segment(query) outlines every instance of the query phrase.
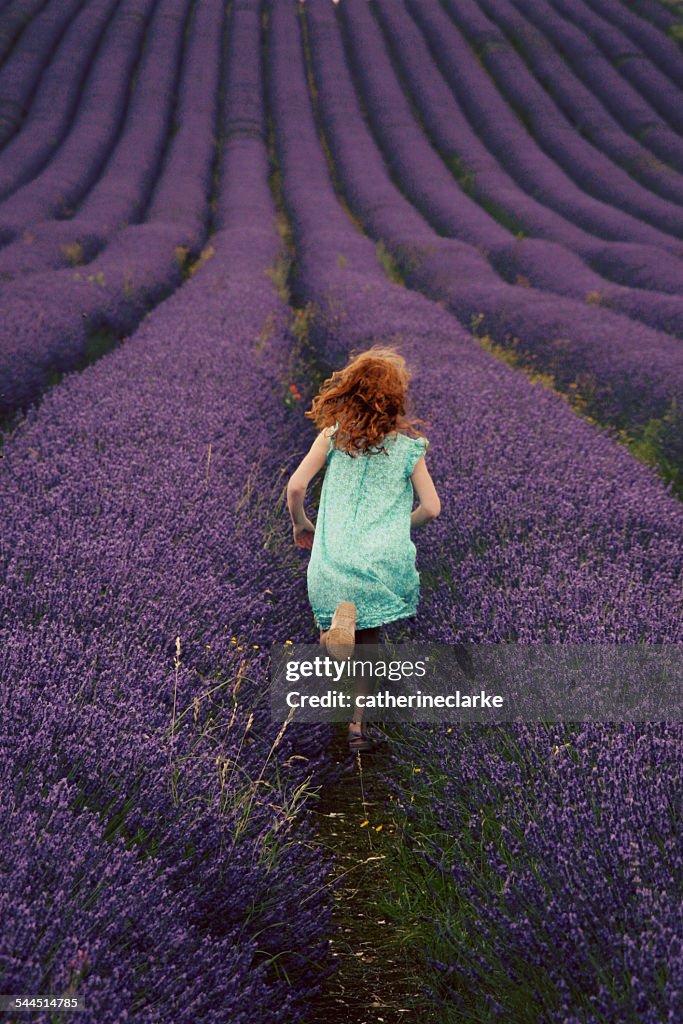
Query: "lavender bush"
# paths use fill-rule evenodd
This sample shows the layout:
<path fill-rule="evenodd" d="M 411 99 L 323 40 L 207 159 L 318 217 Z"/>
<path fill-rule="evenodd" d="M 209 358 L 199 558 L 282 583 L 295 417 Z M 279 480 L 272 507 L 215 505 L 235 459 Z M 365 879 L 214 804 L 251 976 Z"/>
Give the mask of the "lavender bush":
<path fill-rule="evenodd" d="M 438 924 L 430 938 L 434 998 L 448 1021 L 498 1020 L 528 1022 L 660 1022 L 680 1015 L 683 960 L 678 899 L 681 869 L 679 833 L 681 727 L 660 722 L 649 726 L 510 727 L 460 726 L 416 729 L 402 740 L 394 759 L 395 773 L 390 784 L 416 838 L 415 853 L 438 910 Z"/>
<path fill-rule="evenodd" d="M 129 0 L 115 11 L 108 31 L 104 31 L 113 6 L 109 1 L 87 9 L 90 19 L 85 25 L 79 18 L 65 40 L 49 83 L 57 76 L 65 83 L 55 98 L 45 87 L 42 93 L 44 105 L 37 108 L 37 115 L 3 152 L 0 167 L 0 194 L 4 194 L 31 178 L 0 205 L 0 239 L 4 243 L 15 237 L 24 228 L 52 213 L 64 217 L 98 175 L 106 159 L 125 105 L 130 77 L 135 67 L 146 23 L 153 6 L 152 0 Z M 77 90 L 79 64 L 86 77 L 82 96 L 74 113 L 72 106 Z M 56 152 L 52 152 L 54 131 L 58 135 L 69 125 Z M 51 160 L 43 167 L 48 153 Z M 76 68 L 71 62 L 76 56 Z"/>
<path fill-rule="evenodd" d="M 0 71 L 0 142 L 5 143 L 22 123 L 41 76 L 60 40 L 81 5 L 81 0 L 66 0 L 62 3 L 48 5 L 31 19 L 19 43 Z M 8 16 L 3 11 L 3 19 Z"/>
<path fill-rule="evenodd" d="M 54 267 L 82 264 L 93 258 L 112 234 L 126 225 L 140 220 L 160 170 L 167 145 L 177 81 L 182 71 L 182 43 L 190 8 L 188 0 L 168 0 L 155 9 L 120 136 L 102 174 L 73 217 L 34 224 L 19 239 L 0 250 L 0 279 L 8 279 Z M 186 74 L 196 73 L 198 66 L 190 67 L 188 62 Z M 190 44 L 187 57 L 193 56 Z"/>
<path fill-rule="evenodd" d="M 666 496 L 650 470 L 592 426 L 576 418 L 560 397 L 530 382 L 473 345 L 468 335 L 446 311 L 423 297 L 387 282 L 376 261 L 373 268 L 374 245 L 342 218 L 304 89 L 303 53 L 295 14 L 285 2 L 273 6 L 270 29 L 269 94 L 283 179 L 283 195 L 294 231 L 299 267 L 297 282 L 303 300 L 312 302 L 311 332 L 327 360 L 373 336 L 400 336 L 403 349 L 418 363 L 423 409 L 433 422 L 436 396 L 447 389 L 449 413 L 444 412 L 444 457 L 455 461 L 443 470 L 443 480 L 459 487 L 452 521 L 443 515 L 432 526 L 429 548 L 439 600 L 458 600 L 452 628 L 434 606 L 419 624 L 430 636 L 456 639 L 456 633 L 491 639 L 529 639 L 541 632 L 547 640 L 568 639 L 674 640 L 681 637 L 677 612 L 658 603 L 651 614 L 645 608 L 660 584 L 667 592 L 680 586 L 677 538 L 682 520 L 679 502 Z M 646 507 L 669 524 L 653 541 L 646 528 L 630 530 L 626 524 L 631 513 L 639 517 Z M 326 4 L 310 4 L 305 17 L 311 28 L 330 17 Z M 614 545 L 614 488 L 619 490 L 619 556 Z M 621 571 L 641 578 L 633 587 L 613 584 Z M 640 486 L 653 487 L 658 499 L 636 498 Z M 481 462 L 475 465 L 468 454 L 476 437 Z M 599 563 L 608 575 L 600 582 L 588 567 Z M 501 593 L 501 580 L 511 578 L 517 582 Z M 622 474 L 636 490 L 628 498 Z M 618 611 L 608 595 L 619 592 Z M 638 536 L 638 553 L 630 548 Z M 592 554 L 578 553 L 587 544 Z M 591 503 L 579 495 L 591 492 Z M 518 434 L 519 456 L 513 455 Z M 535 444 L 539 463 L 532 461 Z M 555 609 L 550 623 L 547 608 Z"/>
<path fill-rule="evenodd" d="M 282 450 L 302 450 L 303 423 L 281 400 L 295 356 L 288 311 L 268 276 L 279 258 L 260 100 L 258 5 L 233 9 L 229 29 L 220 189 L 216 204 L 215 255 L 120 348 L 80 374 L 72 374 L 31 410 L 4 447 L 0 476 L 3 509 L 0 671 L 3 714 L 2 759 L 3 824 L 12 838 L 4 847 L 0 969 L 3 991 L 77 991 L 86 998 L 86 1021 L 298 1021 L 327 969 L 327 862 L 313 842 L 305 811 L 313 788 L 323 779 L 327 729 L 272 724 L 266 702 L 267 644 L 291 631 L 288 594 L 293 562 L 284 543 Z"/>
<path fill-rule="evenodd" d="M 616 297 L 617 292 L 608 283 L 612 278 L 637 286 L 677 292 L 681 287 L 675 281 L 682 268 L 669 264 L 663 267 L 660 253 L 656 248 L 601 240 L 542 204 L 518 186 L 477 136 L 431 56 L 425 40 L 403 4 L 377 1 L 373 6 L 394 60 L 421 120 L 422 127 L 467 194 L 473 197 L 501 223 L 507 226 L 519 236 L 549 239 L 560 243 L 596 267 L 607 280 L 600 281 L 599 290 Z M 575 260 L 572 273 L 565 278 L 556 274 L 553 279 L 555 288 L 569 288 L 587 283 L 591 275 L 590 269 Z M 633 304 L 638 313 L 629 314 L 644 319 L 647 314 L 647 300 L 640 290 L 635 295 L 642 301 Z M 478 67 L 474 61 L 472 70 L 475 75 Z"/>
<path fill-rule="evenodd" d="M 644 188 L 612 161 L 603 156 L 595 143 L 590 143 L 565 120 L 563 113 L 536 81 L 502 35 L 471 0 L 461 4 L 445 4 L 470 43 L 479 49 L 483 64 L 507 99 L 525 118 L 531 132 L 547 154 L 566 170 L 583 191 L 618 207 L 676 237 L 680 235 L 680 210 L 677 204 L 660 199 Z"/>
<path fill-rule="evenodd" d="M 564 390 L 578 389 L 592 414 L 604 422 L 642 432 L 661 420 L 666 441 L 658 457 L 675 475 L 681 462 L 683 437 L 674 398 L 680 392 L 683 354 L 677 341 L 603 309 L 577 303 L 527 287 L 510 287 L 497 276 L 478 250 L 437 237 L 397 191 L 383 167 L 353 99 L 353 93 L 330 7 L 309 4 L 313 45 L 311 49 L 323 119 L 347 199 L 374 236 L 382 240 L 403 267 L 407 282 L 444 301 L 468 327 L 474 321 L 499 344 L 511 346 L 536 369 L 550 370 L 557 385 Z M 405 108 L 380 101 L 376 92 L 369 113 L 378 132 L 387 126 L 395 167 L 400 156 L 401 182 L 416 198 L 425 194 L 417 163 L 423 150 L 407 121 Z M 515 249 L 523 251 L 525 261 L 540 268 L 545 260 L 547 275 L 562 274 L 563 250 L 546 244 L 537 251 L 525 241 L 499 246 L 497 262 L 515 266 Z M 355 22 L 354 42 L 362 49 L 374 41 L 367 7 L 347 2 L 344 17 Z M 368 62 L 368 50 L 362 50 L 366 59 L 361 67 L 366 80 L 382 66 L 380 57 Z M 431 212 L 438 206 L 442 225 L 447 213 L 440 195 L 430 203 Z M 651 356 L 646 369 L 641 354 L 645 343 Z"/>
<path fill-rule="evenodd" d="M 683 165 L 683 142 L 648 103 L 626 82 L 583 33 L 546 8 L 539 8 L 520 0 L 514 5 L 503 0 L 493 0 L 485 5 L 486 14 L 505 32 L 506 42 L 520 52 L 533 74 L 553 96 L 559 106 L 594 144 L 619 163 L 633 176 L 664 197 L 680 202 L 682 182 L 679 176 L 672 173 L 672 168 L 680 172 Z M 561 51 L 572 55 L 571 67 L 579 73 L 573 74 L 542 30 L 547 26 L 549 38 L 555 41 Z M 527 17 L 521 17 L 516 7 L 520 8 Z"/>
<path fill-rule="evenodd" d="M 615 25 L 606 20 L 580 0 L 551 0 L 552 5 L 569 20 L 580 24 L 583 29 L 589 31 L 593 39 L 615 65 L 626 80 L 633 84 L 661 115 L 679 132 L 683 129 L 683 113 L 680 108 L 680 93 L 682 74 L 679 59 L 675 73 L 677 81 L 672 81 L 670 76 L 674 66 L 672 50 L 665 40 L 657 47 L 655 61 L 650 60 L 631 37 L 627 36 Z M 667 65 L 667 74 L 662 73 L 658 65 L 662 59 Z"/>
<path fill-rule="evenodd" d="M 514 6 L 523 12 L 526 19 L 535 24 L 544 37 L 562 52 L 566 60 L 589 86 L 589 92 L 599 96 L 617 120 L 623 121 L 639 139 L 640 143 L 655 152 L 669 144 L 673 153 L 678 149 L 678 138 L 637 89 L 630 85 L 593 41 L 590 34 L 560 15 L 548 4 L 534 8 L 524 0 L 515 0 Z M 667 59 L 676 48 L 672 42 L 655 30 L 656 48 L 667 66 L 674 67 Z M 644 39 L 649 26 L 638 19 L 634 19 L 640 27 Z M 625 8 L 616 3 L 618 10 L 628 16 Z M 572 102 L 570 94 L 565 92 L 566 102 Z"/>
<path fill-rule="evenodd" d="M 44 0 L 14 0 L 6 11 L 2 11 L 3 21 L 0 27 L 0 60 L 4 58 L 21 35 L 22 31 L 44 4 Z"/>
<path fill-rule="evenodd" d="M 509 107 L 479 63 L 462 34 L 440 6 L 418 5 L 408 0 L 406 5 L 424 33 L 438 65 L 468 116 L 471 125 L 519 185 L 545 204 L 599 237 L 625 242 L 651 244 L 678 251 L 680 247 L 666 238 L 665 234 L 642 222 L 637 218 L 589 195 L 536 144 L 515 113 Z"/>
<path fill-rule="evenodd" d="M 220 69 L 223 8 L 219 0 L 208 0 L 198 10 L 191 26 L 185 71 L 180 84 L 177 110 L 178 124 L 146 210 L 145 223 L 130 225 L 115 233 L 104 250 L 83 267 L 33 274 L 0 287 L 5 317 L 0 336 L 0 413 L 7 414 L 31 401 L 54 380 L 55 373 L 67 371 L 88 360 L 101 342 L 107 345 L 131 332 L 147 311 L 181 283 L 188 260 L 199 257 L 206 238 L 210 210 Z M 97 249 L 97 235 L 80 235 L 81 217 L 64 224 L 63 242 L 69 252 L 73 246 Z M 103 211 L 95 189 L 91 214 Z"/>
<path fill-rule="evenodd" d="M 434 448 L 431 467 L 448 501 L 429 537 L 418 540 L 424 592 L 416 623 L 407 631 L 395 627 L 393 636 L 461 640 L 681 642 L 681 509 L 642 465 L 589 425 L 574 418 L 564 402 L 477 350 L 444 310 L 381 279 L 369 269 L 363 292 L 355 281 L 362 240 L 349 223 L 344 230 L 305 91 L 303 54 L 294 12 L 286 2 L 274 4 L 269 26 L 270 94 L 285 199 L 301 257 L 297 280 L 302 298 L 311 303 L 311 331 L 325 360 L 373 337 L 397 341 L 415 369 L 413 392 L 417 410 L 430 418 Z M 421 931 L 433 968 L 432 993 L 447 1020 L 603 1021 L 675 1019 L 680 988 L 680 926 L 675 914 L 678 865 L 677 767 L 682 739 L 679 728 L 654 726 L 635 730 L 589 726 L 566 736 L 559 730 L 406 730 L 395 738 L 394 780 L 398 805 L 406 817 L 408 851 L 392 867 L 393 885 L 409 889 L 411 909 L 418 903 L 426 921 Z M 306 16 L 312 53 L 330 16 L 321 4 L 307 5 Z M 420 863 L 424 864 L 424 896 L 414 889 Z M 329 259 L 330 250 L 346 255 L 349 261 Z"/>
<path fill-rule="evenodd" d="M 661 42 L 661 33 L 655 32 L 655 27 L 665 32 L 677 21 L 674 11 L 666 7 L 667 0 L 662 3 L 661 0 L 630 0 L 629 7 L 640 17 L 632 19 L 631 27 L 640 32 L 642 37 L 648 28 L 652 30 L 658 44 Z M 616 13 L 615 17 L 619 18 L 619 13 Z M 628 13 L 622 10 L 622 15 Z M 622 25 L 626 31 L 626 27 Z"/>

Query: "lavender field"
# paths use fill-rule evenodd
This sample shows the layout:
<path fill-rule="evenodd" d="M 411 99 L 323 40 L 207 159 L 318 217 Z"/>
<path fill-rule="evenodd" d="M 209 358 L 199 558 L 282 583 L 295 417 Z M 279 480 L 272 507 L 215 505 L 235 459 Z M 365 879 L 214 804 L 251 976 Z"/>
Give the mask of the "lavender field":
<path fill-rule="evenodd" d="M 416 621 L 389 628 L 393 640 L 683 644 L 683 4 L 648 0 L 0 0 L 0 808 L 0 993 L 83 996 L 82 1024 L 308 1024 L 328 1020 L 556 1024 L 672 1024 L 683 1019 L 682 723 L 401 727 L 373 779 L 383 803 L 342 807 L 334 843 L 328 835 L 342 776 L 362 791 L 364 766 L 335 759 L 333 727 L 271 722 L 267 692 L 270 643 L 315 641 L 303 552 L 292 545 L 285 482 L 315 437 L 303 414 L 322 379 L 355 350 L 380 340 L 399 346 L 413 369 L 413 409 L 430 423 L 429 467 L 442 499 L 442 515 L 416 540 L 423 592 Z M 414 973 L 402 984 L 352 947 L 358 934 L 390 964 L 402 949 Z M 341 899 L 371 852 L 376 890 Z M 64 1013 L 36 1010 L 3 1018 L 53 1023 Z"/>

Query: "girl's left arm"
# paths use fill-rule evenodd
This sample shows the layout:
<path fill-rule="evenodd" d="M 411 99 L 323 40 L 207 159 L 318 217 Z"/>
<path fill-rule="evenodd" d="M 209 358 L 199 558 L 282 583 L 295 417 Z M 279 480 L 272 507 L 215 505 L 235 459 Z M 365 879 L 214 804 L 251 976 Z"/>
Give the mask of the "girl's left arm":
<path fill-rule="evenodd" d="M 309 483 L 325 464 L 328 451 L 331 432 L 328 428 L 319 433 L 308 452 L 290 478 L 287 487 L 287 503 L 292 523 L 294 542 L 297 546 L 308 549 L 312 548 L 315 525 L 307 518 L 304 507 L 305 496 Z"/>

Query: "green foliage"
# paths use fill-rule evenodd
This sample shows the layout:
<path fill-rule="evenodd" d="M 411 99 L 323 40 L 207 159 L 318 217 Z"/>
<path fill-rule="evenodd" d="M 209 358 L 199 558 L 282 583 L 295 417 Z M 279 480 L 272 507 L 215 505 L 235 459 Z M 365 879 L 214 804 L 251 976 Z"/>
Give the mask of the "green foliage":
<path fill-rule="evenodd" d="M 528 232 L 522 222 L 511 212 L 488 197 L 483 196 L 479 198 L 480 205 L 500 224 L 519 238 L 525 238 Z"/>
<path fill-rule="evenodd" d="M 108 326 L 101 326 L 90 331 L 87 338 L 83 363 L 83 367 L 94 362 L 115 348 L 121 338 L 118 333 Z"/>
<path fill-rule="evenodd" d="M 74 266 L 81 265 L 84 261 L 84 254 L 83 247 L 77 242 L 65 243 L 61 245 L 61 249 L 64 254 L 71 265 Z"/>
<path fill-rule="evenodd" d="M 375 250 L 377 258 L 385 273 L 388 279 L 393 283 L 401 286 L 405 286 L 405 280 L 400 268 L 399 263 L 387 249 L 383 241 L 381 240 L 377 242 Z"/>
<path fill-rule="evenodd" d="M 509 1011 L 506 1020 L 521 1024 L 534 1024 L 557 999 L 541 966 L 516 960 L 511 966 L 499 960 L 479 926 L 477 908 L 462 894 L 448 867 L 455 862 L 468 864 L 485 899 L 496 902 L 503 900 L 505 883 L 484 851 L 490 843 L 510 869 L 515 867 L 501 823 L 505 810 L 502 793 L 500 802 L 484 805 L 471 798 L 468 786 L 463 786 L 457 803 L 459 820 L 477 819 L 477 829 L 462 829 L 456 836 L 440 830 L 432 809 L 445 801 L 453 808 L 453 792 L 442 765 L 423 758 L 428 745 L 420 742 L 421 731 L 396 726 L 391 735 L 395 756 L 392 763 L 399 777 L 403 808 L 410 808 L 401 825 L 404 833 L 387 872 L 380 908 L 383 914 L 396 920 L 405 934 L 406 941 L 427 953 L 426 982 L 444 1001 L 440 1007 L 440 1024 L 484 1024 L 490 1020 L 489 995 L 493 995 Z M 455 981 L 430 964 L 450 964 L 467 952 L 472 959 L 482 953 L 493 968 L 482 973 L 481 986 L 457 985 L 462 1004 L 450 1007 Z M 530 768 L 507 726 L 488 726 L 496 752 L 507 761 L 518 762 L 526 774 Z M 425 728 L 428 733 L 443 732 L 452 736 L 452 743 L 467 743 L 466 727 L 441 723 Z M 506 822 L 523 841 L 522 823 Z M 534 916 L 533 926 L 543 930 L 548 924 Z M 572 726 L 566 726 L 567 740 L 571 740 Z"/>
<path fill-rule="evenodd" d="M 667 483 L 671 483 L 675 492 L 683 499 L 683 415 L 674 397 L 671 402 L 668 410 L 662 417 L 650 419 L 641 429 L 633 433 L 623 432 L 622 438 L 636 457 L 654 467 Z"/>
<path fill-rule="evenodd" d="M 643 425 L 627 425 L 608 421 L 604 414 L 604 399 L 610 394 L 591 374 L 583 374 L 571 381 L 563 381 L 560 375 L 563 359 L 554 365 L 546 360 L 541 368 L 532 354 L 526 352 L 516 337 L 506 338 L 504 344 L 494 338 L 486 331 L 484 314 L 475 314 L 470 321 L 470 331 L 481 347 L 512 368 L 522 370 L 532 382 L 548 388 L 566 400 L 576 412 L 589 422 L 610 431 L 614 438 L 629 448 L 634 456 L 652 467 L 667 484 L 671 484 L 674 492 L 683 498 L 683 415 L 674 397 L 664 415 L 649 420 Z M 568 340 L 559 338 L 548 342 L 548 353 L 553 345 L 559 352 L 563 344 L 569 344 Z M 585 301 L 589 304 L 600 304 L 599 293 L 588 293 Z"/>
<path fill-rule="evenodd" d="M 449 153 L 445 158 L 445 162 L 464 191 L 469 195 L 473 193 L 476 177 L 474 171 L 468 166 L 462 157 L 455 153 Z"/>

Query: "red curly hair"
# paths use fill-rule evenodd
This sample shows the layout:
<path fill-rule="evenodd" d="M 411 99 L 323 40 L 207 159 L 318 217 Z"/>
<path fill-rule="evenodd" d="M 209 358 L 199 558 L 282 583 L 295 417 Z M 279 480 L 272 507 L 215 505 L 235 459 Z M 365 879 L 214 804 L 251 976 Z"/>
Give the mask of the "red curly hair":
<path fill-rule="evenodd" d="M 416 417 L 407 417 L 408 390 L 411 374 L 404 357 L 393 347 L 379 343 L 366 350 L 354 355 L 343 369 L 334 372 L 324 381 L 305 416 L 311 419 L 320 430 L 339 422 L 335 446 L 353 457 L 372 448 L 388 453 L 381 443 L 386 436 L 398 430 L 417 436 L 424 436 L 415 425 L 424 421 Z"/>

